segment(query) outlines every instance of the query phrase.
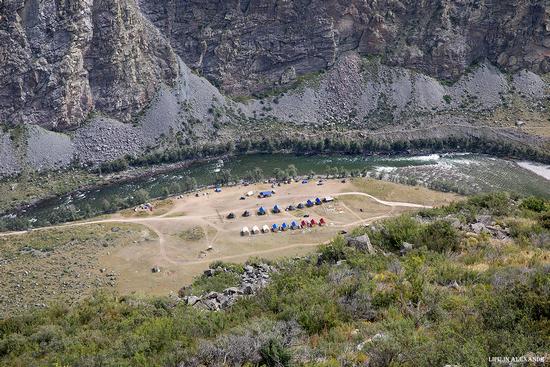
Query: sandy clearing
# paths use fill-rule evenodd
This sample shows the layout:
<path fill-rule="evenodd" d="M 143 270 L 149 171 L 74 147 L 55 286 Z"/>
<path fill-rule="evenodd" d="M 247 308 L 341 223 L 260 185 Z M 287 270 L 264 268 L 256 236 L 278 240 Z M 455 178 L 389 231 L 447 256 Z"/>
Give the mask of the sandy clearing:
<path fill-rule="evenodd" d="M 372 195 L 361 192 L 346 192 L 342 193 L 336 193 L 331 196 L 340 197 L 338 196 L 354 195 L 365 196 L 383 205 L 394 207 L 398 207 L 419 208 L 433 208 L 433 206 L 402 202 L 397 202 L 387 201 L 379 199 Z"/>
<path fill-rule="evenodd" d="M 361 187 L 351 180 L 343 183 L 339 180 L 323 180 L 322 186 L 313 181 L 308 184 L 294 183 L 273 188 L 268 184 L 229 187 L 217 194 L 210 190 L 201 190 L 198 197 L 193 194 L 187 194 L 180 198 L 172 198 L 172 206 L 158 215 L 146 216 L 124 216 L 118 213 L 106 218 L 63 224 L 47 228 L 39 228 L 32 231 L 46 231 L 53 228 L 66 228 L 104 223 L 130 223 L 142 225 L 157 235 L 141 245 L 129 244 L 99 258 L 99 265 L 118 274 L 117 289 L 121 294 L 138 293 L 153 295 L 166 295 L 189 283 L 213 261 L 246 262 L 251 256 L 272 259 L 310 254 L 311 249 L 334 238 L 340 231 L 363 225 L 407 211 L 446 203 L 457 196 L 421 191 L 417 188 L 377 182 L 361 182 Z M 298 230 L 241 237 L 240 231 L 243 226 L 251 228 L 255 225 L 261 228 L 265 224 L 300 221 L 305 214 L 316 219 L 324 217 L 328 224 L 323 227 L 306 228 Z M 328 196 L 335 197 L 336 201 L 296 211 L 284 211 L 276 215 L 269 210 L 276 204 L 285 209 L 288 205 L 296 205 L 309 199 L 322 198 Z M 273 197 L 264 199 L 250 197 L 245 200 L 239 198 L 247 191 L 273 190 L 277 191 Z M 196 227 L 204 229 L 204 236 L 194 240 L 186 240 L 179 235 Z M 269 212 L 264 216 L 255 215 L 261 205 Z M 374 192 L 383 194 L 383 198 L 359 190 L 370 189 Z M 161 267 L 161 273 L 152 274 L 150 269 L 155 266 Z M 24 232 L 1 233 L 3 237 L 28 233 Z M 393 201 L 387 197 L 399 199 L 408 198 L 415 202 Z M 241 215 L 246 209 L 253 213 L 249 218 Z M 231 212 L 235 213 L 235 218 L 230 220 L 225 217 Z"/>

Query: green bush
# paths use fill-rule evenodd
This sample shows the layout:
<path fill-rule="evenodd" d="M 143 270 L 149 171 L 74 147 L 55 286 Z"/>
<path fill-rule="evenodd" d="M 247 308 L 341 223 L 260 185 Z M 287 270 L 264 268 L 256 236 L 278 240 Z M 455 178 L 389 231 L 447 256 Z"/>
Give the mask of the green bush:
<path fill-rule="evenodd" d="M 532 196 L 525 199 L 521 202 L 520 207 L 526 209 L 539 213 L 545 211 L 548 207 L 548 205 L 544 199 Z"/>
<path fill-rule="evenodd" d="M 346 242 L 343 237 L 339 236 L 333 240 L 328 244 L 320 246 L 319 251 L 320 252 L 319 261 L 323 262 L 332 263 L 336 263 L 337 261 L 345 259 L 346 257 L 345 253 L 346 249 Z"/>
<path fill-rule="evenodd" d="M 403 215 L 395 218 L 385 220 L 380 223 L 380 228 L 373 229 L 367 231 L 373 244 L 389 250 L 399 250 L 403 242 L 416 243 L 421 232 L 421 225 L 414 219 L 407 215 Z"/>
<path fill-rule="evenodd" d="M 259 365 L 264 365 L 270 367 L 283 367 L 290 366 L 291 359 L 292 357 L 290 352 L 285 348 L 276 340 L 270 340 L 267 345 L 261 348 L 260 352 L 262 359 Z"/>
<path fill-rule="evenodd" d="M 488 210 L 491 214 L 499 216 L 508 215 L 511 211 L 510 198 L 507 193 L 497 192 L 498 193 L 493 193 L 475 196 L 469 199 L 468 200 L 468 204 L 472 205 L 475 207 Z"/>
<path fill-rule="evenodd" d="M 460 237 L 457 230 L 448 222 L 443 220 L 439 220 L 429 224 L 421 230 L 419 237 L 419 244 L 424 245 L 430 250 L 438 252 L 453 251 L 458 250 L 460 242 Z"/>
<path fill-rule="evenodd" d="M 540 215 L 538 220 L 541 226 L 546 229 L 550 230 L 550 211 L 546 211 Z"/>

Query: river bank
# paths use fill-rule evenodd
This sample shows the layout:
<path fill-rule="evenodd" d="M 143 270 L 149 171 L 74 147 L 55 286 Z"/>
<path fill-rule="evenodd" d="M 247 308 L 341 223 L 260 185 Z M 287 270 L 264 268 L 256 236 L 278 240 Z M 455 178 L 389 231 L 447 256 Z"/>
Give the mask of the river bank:
<path fill-rule="evenodd" d="M 3 230 L 23 229 L 83 219 L 127 208 L 151 199 L 181 194 L 196 187 L 203 187 L 220 183 L 226 184 L 239 182 L 243 180 L 256 181 L 288 173 L 288 166 L 292 164 L 292 175 L 297 174 L 301 176 L 316 175 L 323 177 L 366 176 L 376 179 L 432 188 L 441 191 L 458 193 L 463 195 L 499 191 L 509 191 L 524 195 L 536 195 L 550 198 L 550 187 L 547 180 L 519 166 L 513 161 L 492 157 L 467 153 L 445 154 L 432 154 L 420 156 L 373 156 L 367 157 L 360 155 L 296 155 L 274 154 L 225 155 L 225 160 L 205 159 L 140 169 L 112 175 L 109 182 L 43 200 L 19 210 L 6 213 L 2 219 Z M 256 178 L 254 172 L 260 170 Z"/>

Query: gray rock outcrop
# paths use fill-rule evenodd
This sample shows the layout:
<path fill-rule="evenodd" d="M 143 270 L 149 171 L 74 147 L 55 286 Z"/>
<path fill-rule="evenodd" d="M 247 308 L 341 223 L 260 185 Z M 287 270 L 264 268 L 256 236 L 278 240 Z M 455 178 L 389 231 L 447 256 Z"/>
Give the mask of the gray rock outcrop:
<path fill-rule="evenodd" d="M 288 85 L 301 76 L 331 67 L 343 53 L 353 50 L 362 55 L 381 55 L 388 64 L 416 69 L 433 77 L 456 80 L 473 62 L 485 59 L 510 71 L 525 69 L 544 73 L 550 71 L 550 7 L 546 1 L 508 0 L 488 2 L 470 2 L 431 0 L 427 1 L 403 0 L 396 1 L 326 0 L 267 1 L 261 0 L 197 1 L 177 0 L 139 0 L 141 9 L 169 40 L 176 51 L 188 65 L 200 70 L 208 78 L 215 81 L 227 92 L 244 95 L 270 89 L 277 85 Z"/>
<path fill-rule="evenodd" d="M 348 246 L 350 246 L 354 247 L 358 250 L 372 255 L 376 254 L 377 252 L 375 248 L 372 244 L 368 235 L 366 234 L 356 237 L 349 237 L 347 238 L 347 242 Z"/>
<path fill-rule="evenodd" d="M 244 266 L 244 271 L 241 275 L 239 285 L 235 287 L 229 287 L 220 292 L 210 292 L 201 296 L 193 295 L 188 295 L 182 294 L 182 300 L 188 305 L 211 311 L 217 311 L 226 309 L 230 307 L 240 298 L 256 294 L 259 290 L 267 285 L 271 278 L 271 274 L 277 270 L 274 267 L 267 264 L 260 264 L 256 266 L 248 265 Z M 204 276 L 211 277 L 217 273 L 231 271 L 223 268 L 218 268 L 214 269 L 208 269 L 204 272 Z M 179 293 L 186 293 L 183 289 Z"/>
<path fill-rule="evenodd" d="M 176 56 L 168 42 L 160 35 L 159 31 L 144 18 L 133 0 L 79 0 L 71 2 L 8 0 L 0 5 L 0 105 L 0 120 L 14 124 L 31 123 L 60 130 L 80 124 L 93 112 L 103 113 L 126 122 L 149 103 L 161 84 L 173 85 L 177 77 L 178 68 Z"/>

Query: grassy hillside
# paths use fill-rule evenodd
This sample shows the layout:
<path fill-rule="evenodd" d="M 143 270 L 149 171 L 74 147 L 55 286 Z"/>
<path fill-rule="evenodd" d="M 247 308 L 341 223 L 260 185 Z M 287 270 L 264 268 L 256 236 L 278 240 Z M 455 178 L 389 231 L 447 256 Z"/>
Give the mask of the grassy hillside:
<path fill-rule="evenodd" d="M 100 293 L 73 307 L 62 304 L 0 321 L 0 365 L 13 366 L 181 366 L 215 365 L 318 366 L 410 366 L 443 366 L 447 364 L 476 367 L 489 365 L 488 358 L 494 356 L 544 355 L 550 348 L 550 202 L 535 198 L 519 200 L 500 193 L 472 198 L 446 207 L 398 217 L 354 230 L 353 236 L 368 234 L 377 253 L 371 255 L 340 236 L 311 256 L 277 261 L 269 284 L 254 296 L 242 298 L 228 310 L 216 312 L 202 310 L 171 299 L 144 299 Z M 221 272 L 221 276 L 202 276 L 184 292 L 197 295 L 235 285 L 236 277 Z M 242 266 L 216 265 L 228 267 L 236 276 L 243 271 Z"/>

